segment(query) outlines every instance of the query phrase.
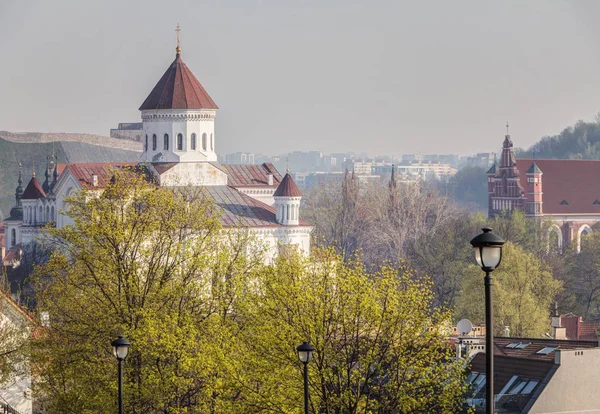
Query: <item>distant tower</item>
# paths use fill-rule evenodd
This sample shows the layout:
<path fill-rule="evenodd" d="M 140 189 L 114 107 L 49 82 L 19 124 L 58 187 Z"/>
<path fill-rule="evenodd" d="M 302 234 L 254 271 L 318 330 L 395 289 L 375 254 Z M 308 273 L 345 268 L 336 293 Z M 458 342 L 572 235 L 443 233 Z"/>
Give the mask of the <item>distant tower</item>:
<path fill-rule="evenodd" d="M 276 213 L 276 219 L 277 223 L 285 225 L 299 225 L 299 212 L 302 195 L 288 171 L 281 182 L 274 194 Z"/>
<path fill-rule="evenodd" d="M 20 163 L 19 165 L 18 186 L 16 187 L 15 194 L 15 204 L 10 212 L 10 218 L 14 220 L 22 220 L 23 216 L 22 204 L 21 200 L 24 190 L 22 186 L 22 168 Z"/>
<path fill-rule="evenodd" d="M 50 156 L 47 156 L 47 164 L 46 169 L 44 174 L 45 178 L 45 179 L 42 186 L 42 188 L 46 194 L 50 191 L 51 185 L 50 179 L 51 175 L 50 168 Z"/>
<path fill-rule="evenodd" d="M 181 58 L 181 51 L 178 25 L 176 30 L 177 38 L 176 57 L 139 109 L 142 117 L 144 134 L 144 148 L 143 159 L 148 162 L 184 162 L 217 161 L 217 156 L 215 150 L 215 118 L 218 107 Z"/>
<path fill-rule="evenodd" d="M 543 216 L 543 202 L 542 179 L 543 173 L 534 161 L 526 172 L 527 182 L 527 191 L 526 196 L 527 200 L 526 207 L 526 214 L 529 216 Z"/>
<path fill-rule="evenodd" d="M 525 210 L 525 200 L 524 191 L 520 182 L 520 173 L 517 167 L 516 159 L 514 153 L 513 144 L 510 135 L 508 135 L 508 123 L 507 126 L 507 135 L 505 135 L 501 157 L 499 165 L 495 165 L 487 172 L 488 182 L 489 216 L 492 217 L 503 211 L 510 213 L 516 209 Z"/>

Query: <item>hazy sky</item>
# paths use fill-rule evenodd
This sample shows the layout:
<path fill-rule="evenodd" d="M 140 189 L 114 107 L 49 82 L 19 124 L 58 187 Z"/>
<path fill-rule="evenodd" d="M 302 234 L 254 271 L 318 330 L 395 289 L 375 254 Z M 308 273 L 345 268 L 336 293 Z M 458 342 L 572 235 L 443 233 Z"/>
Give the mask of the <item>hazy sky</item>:
<path fill-rule="evenodd" d="M 273 154 L 294 150 L 319 150 L 327 152 L 365 151 L 371 154 L 434 153 L 469 153 L 500 149 L 508 119 L 515 146 L 527 147 L 544 135 L 555 134 L 579 119 L 591 120 L 600 109 L 600 1 L 495 1 L 475 1 L 225 0 L 166 1 L 0 0 L 0 131 L 85 132 L 105 135 L 120 122 L 140 122 L 138 108 L 175 56 L 175 24 L 182 24 L 182 57 L 219 106 L 216 139 L 217 152 L 249 151 Z"/>

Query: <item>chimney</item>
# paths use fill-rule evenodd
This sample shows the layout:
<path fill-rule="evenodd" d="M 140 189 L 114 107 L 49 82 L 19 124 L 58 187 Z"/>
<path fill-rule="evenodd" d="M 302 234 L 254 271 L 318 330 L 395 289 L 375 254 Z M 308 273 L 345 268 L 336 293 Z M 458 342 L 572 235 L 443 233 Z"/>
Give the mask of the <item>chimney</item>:
<path fill-rule="evenodd" d="M 510 328 L 508 325 L 504 327 L 504 337 L 510 337 Z"/>
<path fill-rule="evenodd" d="M 267 181 L 269 186 L 272 186 L 273 184 L 273 174 L 269 173 L 268 175 L 267 173 Z"/>
<path fill-rule="evenodd" d="M 96 174 L 92 174 L 92 186 L 97 187 L 98 185 L 98 176 Z"/>

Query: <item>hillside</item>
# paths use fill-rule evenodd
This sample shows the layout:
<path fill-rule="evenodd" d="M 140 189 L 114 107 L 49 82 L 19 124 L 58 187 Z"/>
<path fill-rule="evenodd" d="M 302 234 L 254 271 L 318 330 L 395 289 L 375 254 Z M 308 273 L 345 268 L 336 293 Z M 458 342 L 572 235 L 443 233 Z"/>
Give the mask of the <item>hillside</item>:
<path fill-rule="evenodd" d="M 536 143 L 526 150 L 522 149 L 516 149 L 516 155 L 520 158 L 528 158 L 532 157 L 539 158 L 562 159 L 600 159 L 600 121 L 599 116 L 596 122 L 589 122 L 579 121 L 574 125 L 566 128 L 558 135 L 543 137 Z"/>
<path fill-rule="evenodd" d="M 134 162 L 139 160 L 141 149 L 141 143 L 87 134 L 54 134 L 28 133 L 18 134 L 0 131 L 0 214 L 3 218 L 7 216 L 15 201 L 14 196 L 19 169 L 19 162 L 22 162 L 24 187 L 28 182 L 34 167 L 38 178 L 43 182 L 47 156 L 55 153 L 59 163 L 106 162 Z"/>

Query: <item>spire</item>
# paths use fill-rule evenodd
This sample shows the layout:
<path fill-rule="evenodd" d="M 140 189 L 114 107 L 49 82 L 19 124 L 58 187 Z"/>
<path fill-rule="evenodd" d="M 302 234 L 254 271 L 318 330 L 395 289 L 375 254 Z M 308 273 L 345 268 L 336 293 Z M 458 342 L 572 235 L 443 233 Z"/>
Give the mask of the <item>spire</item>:
<path fill-rule="evenodd" d="M 510 136 L 509 131 L 509 124 L 507 120 L 506 127 L 506 131 L 507 129 L 506 136 Z"/>
<path fill-rule="evenodd" d="M 16 201 L 15 206 L 11 207 L 10 214 L 9 220 L 23 220 L 23 212 L 21 200 L 24 191 L 22 185 L 22 165 L 19 161 L 19 168 L 18 185 L 15 192 L 15 199 Z"/>
<path fill-rule="evenodd" d="M 178 58 L 181 53 L 180 40 L 180 33 L 181 31 L 180 26 L 178 23 L 175 30 L 176 31 L 177 37 L 177 41 L 176 54 Z"/>
<path fill-rule="evenodd" d="M 22 180 L 22 164 L 23 163 L 19 162 L 19 170 L 18 181 L 18 185 L 15 192 L 16 203 L 17 207 L 21 205 L 21 197 L 23 193 Z"/>
<path fill-rule="evenodd" d="M 50 179 L 51 175 L 50 170 L 50 157 L 51 156 L 47 155 L 47 164 L 46 169 L 44 174 L 45 178 L 42 187 L 44 191 L 44 192 L 48 193 L 50 189 Z"/>
<path fill-rule="evenodd" d="M 53 176 L 52 185 L 53 187 L 56 183 L 58 179 L 59 174 L 58 169 L 57 155 L 53 155 Z"/>

